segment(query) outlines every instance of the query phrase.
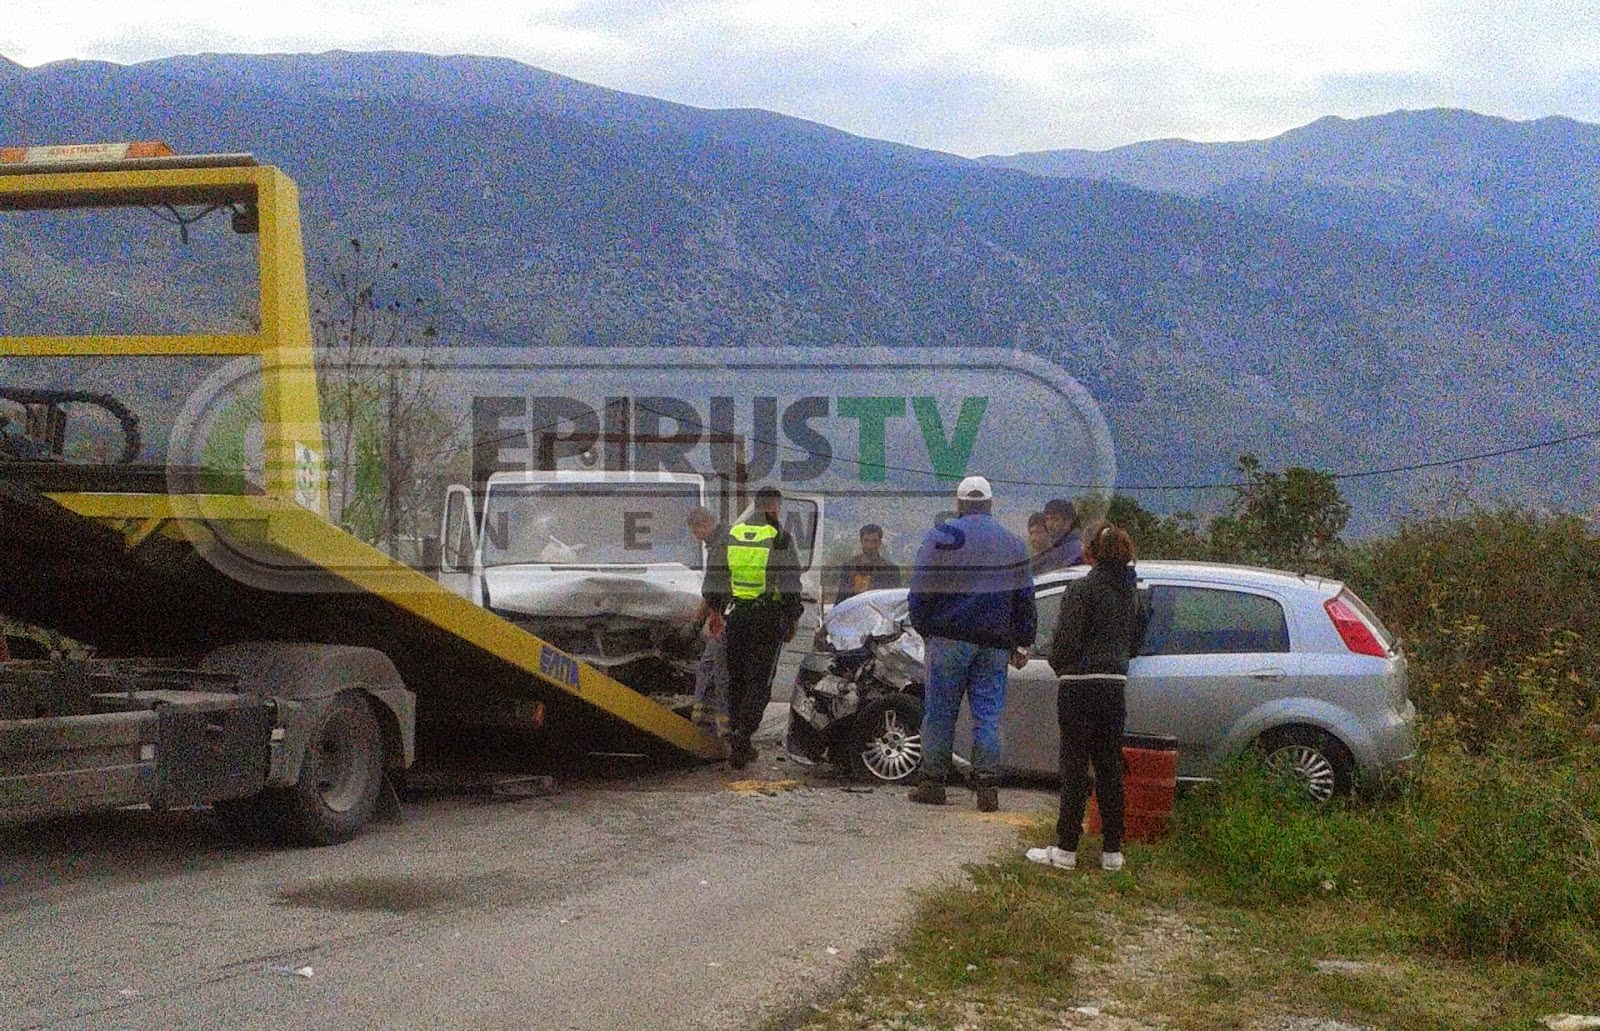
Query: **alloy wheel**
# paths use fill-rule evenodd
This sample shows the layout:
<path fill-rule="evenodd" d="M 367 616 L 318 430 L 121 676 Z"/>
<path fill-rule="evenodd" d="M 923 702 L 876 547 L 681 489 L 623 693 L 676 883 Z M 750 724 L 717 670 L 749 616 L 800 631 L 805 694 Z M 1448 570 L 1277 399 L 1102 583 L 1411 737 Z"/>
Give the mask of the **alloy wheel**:
<path fill-rule="evenodd" d="M 1311 799 L 1319 805 L 1326 803 L 1333 797 L 1337 783 L 1337 774 L 1332 761 L 1321 751 L 1306 744 L 1291 744 L 1276 749 L 1268 757 L 1268 763 L 1271 768 L 1289 776 L 1302 785 Z"/>
<path fill-rule="evenodd" d="M 893 708 L 885 708 L 877 722 L 877 733 L 867 741 L 862 751 L 862 762 L 875 778 L 886 781 L 900 781 L 919 769 L 922 757 L 920 728 L 910 728 Z"/>

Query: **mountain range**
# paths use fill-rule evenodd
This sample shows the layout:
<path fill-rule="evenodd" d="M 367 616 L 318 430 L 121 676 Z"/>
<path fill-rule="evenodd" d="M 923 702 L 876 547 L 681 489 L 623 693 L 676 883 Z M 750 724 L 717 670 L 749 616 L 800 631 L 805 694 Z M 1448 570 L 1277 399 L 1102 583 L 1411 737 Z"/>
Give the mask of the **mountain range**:
<path fill-rule="evenodd" d="M 699 109 L 596 87 L 506 60 L 405 54 L 197 55 L 128 66 L 69 61 L 23 70 L 0 62 L 0 142 L 7 144 L 160 137 L 185 152 L 250 150 L 299 181 L 314 271 L 352 237 L 377 242 L 440 307 L 446 341 L 517 345 L 1005 346 L 1054 360 L 1092 391 L 1111 425 L 1124 485 L 1158 487 L 1226 480 L 1237 455 L 1253 450 L 1267 462 L 1354 471 L 1410 464 L 1586 430 L 1600 423 L 1600 127 L 1558 118 L 1516 123 L 1457 110 L 1406 111 L 1352 121 L 1328 117 L 1270 140 L 1212 144 L 1165 140 L 1100 152 L 1066 150 L 973 160 L 865 138 L 767 111 Z M 1592 508 L 1597 497 L 1592 448 L 1579 443 L 1473 465 L 1478 490 L 1525 504 Z M 1408 473 L 1344 480 L 1363 526 L 1383 524 L 1428 492 L 1438 474 Z M 47 295 L 45 253 L 26 261 L 13 234 L 0 261 L 12 299 Z M 1137 495 L 1156 508 L 1214 507 L 1226 494 L 1160 490 Z"/>

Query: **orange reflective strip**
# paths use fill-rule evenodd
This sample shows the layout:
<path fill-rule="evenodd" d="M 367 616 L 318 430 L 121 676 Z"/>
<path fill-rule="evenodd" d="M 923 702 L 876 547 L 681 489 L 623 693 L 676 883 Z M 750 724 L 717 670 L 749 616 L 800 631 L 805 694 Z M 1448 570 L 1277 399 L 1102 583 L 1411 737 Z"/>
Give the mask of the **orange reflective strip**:
<path fill-rule="evenodd" d="M 160 141 L 135 141 L 137 142 L 56 145 L 0 148 L 0 163 L 17 164 L 29 163 L 50 164 L 131 160 L 174 156 L 170 146 Z"/>

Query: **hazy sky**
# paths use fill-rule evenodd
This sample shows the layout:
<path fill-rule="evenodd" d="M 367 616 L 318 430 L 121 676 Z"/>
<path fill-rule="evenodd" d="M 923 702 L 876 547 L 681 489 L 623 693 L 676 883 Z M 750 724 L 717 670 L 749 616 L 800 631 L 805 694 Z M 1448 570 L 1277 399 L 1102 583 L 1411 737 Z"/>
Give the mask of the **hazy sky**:
<path fill-rule="evenodd" d="M 1 0 L 0 54 L 29 66 L 70 57 L 130 62 L 195 51 L 297 51 L 396 49 L 505 56 L 593 83 L 707 107 L 759 107 L 822 122 L 855 133 L 971 155 L 1066 147 L 1102 148 L 1165 135 L 1211 140 L 1269 136 L 1327 114 L 1355 116 L 1408 107 L 1454 106 L 1520 119 L 1558 113 L 1600 123 L 1600 4 L 1590 0 L 1377 0 L 1251 2 L 1247 0 L 930 0 L 918 3 L 746 0 L 325 0 Z"/>

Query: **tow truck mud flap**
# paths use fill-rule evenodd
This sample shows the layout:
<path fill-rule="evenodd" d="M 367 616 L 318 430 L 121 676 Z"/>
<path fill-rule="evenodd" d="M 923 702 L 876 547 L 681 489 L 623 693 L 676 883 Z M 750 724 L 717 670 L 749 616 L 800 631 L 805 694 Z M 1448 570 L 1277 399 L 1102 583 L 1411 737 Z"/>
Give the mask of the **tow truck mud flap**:
<path fill-rule="evenodd" d="M 266 780 L 270 756 L 270 741 L 275 720 L 271 702 L 243 703 L 237 698 L 166 703 L 157 709 L 159 724 L 158 765 L 151 805 L 157 808 L 174 808 L 225 799 L 243 798 L 259 792 Z"/>

